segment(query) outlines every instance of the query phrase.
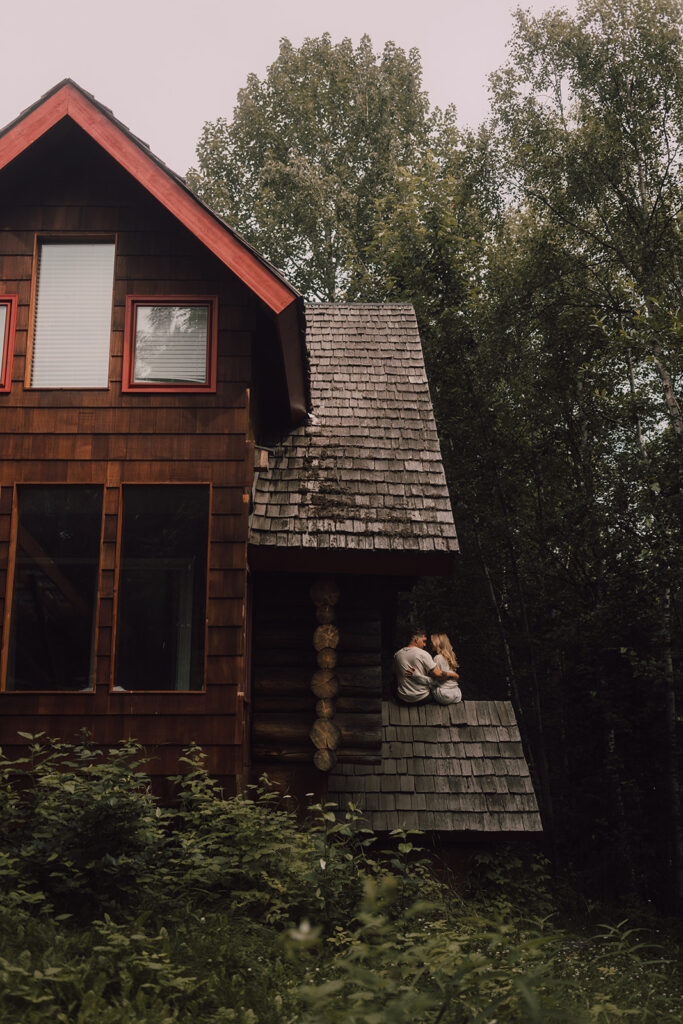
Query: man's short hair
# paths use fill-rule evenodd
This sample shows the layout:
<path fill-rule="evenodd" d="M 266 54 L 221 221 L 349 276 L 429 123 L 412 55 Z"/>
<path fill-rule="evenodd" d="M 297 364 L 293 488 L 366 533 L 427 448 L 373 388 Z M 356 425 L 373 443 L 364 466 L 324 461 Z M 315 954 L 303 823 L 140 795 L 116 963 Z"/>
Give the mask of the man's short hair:
<path fill-rule="evenodd" d="M 415 626 L 409 631 L 408 638 L 408 642 L 410 643 L 418 637 L 427 636 L 426 630 L 420 626 Z"/>

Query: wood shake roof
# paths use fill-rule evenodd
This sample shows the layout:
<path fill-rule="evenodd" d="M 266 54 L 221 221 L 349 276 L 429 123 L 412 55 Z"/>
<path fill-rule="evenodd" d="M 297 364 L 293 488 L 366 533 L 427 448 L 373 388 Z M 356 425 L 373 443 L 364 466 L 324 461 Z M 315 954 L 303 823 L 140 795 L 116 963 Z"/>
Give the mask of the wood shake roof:
<path fill-rule="evenodd" d="M 543 828 L 512 705 L 506 701 L 472 701 L 444 707 L 432 703 L 418 708 L 385 700 L 382 705 L 383 735 L 381 765 L 339 764 L 329 776 L 329 798 L 345 808 L 352 801 L 364 814 L 372 828 L 380 830 L 399 828 L 447 832 L 490 833 L 540 832 Z"/>
<path fill-rule="evenodd" d="M 292 431 L 269 455 L 267 468 L 257 471 L 250 542 L 261 547 L 450 553 L 458 548 L 415 314 L 410 304 L 324 304 L 306 306 L 307 340 L 311 377 L 312 415 L 309 422 Z"/>

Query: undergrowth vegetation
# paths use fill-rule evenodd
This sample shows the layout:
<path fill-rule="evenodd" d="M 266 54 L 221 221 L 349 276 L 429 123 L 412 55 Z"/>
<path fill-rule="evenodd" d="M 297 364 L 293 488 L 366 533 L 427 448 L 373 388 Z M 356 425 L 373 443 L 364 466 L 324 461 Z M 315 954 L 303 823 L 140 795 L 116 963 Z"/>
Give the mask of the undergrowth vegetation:
<path fill-rule="evenodd" d="M 603 1022 L 625 1019 L 662 1024 L 682 1020 L 681 977 L 675 953 L 623 922 L 587 931 L 560 928 L 544 863 L 539 858 L 526 866 L 516 858 L 480 858 L 476 878 L 466 893 L 435 878 L 413 835 L 374 836 L 353 808 L 339 819 L 328 806 L 313 806 L 303 824 L 283 808 L 267 784 L 227 801 L 204 769 L 201 750 L 189 749 L 178 781 L 176 806 L 159 807 L 140 768 L 144 752 L 131 742 L 106 755 L 84 742 L 76 746 L 30 737 L 30 756 L 14 762 L 0 756 L 0 1024 L 313 1024 L 465 1024 L 526 1021 Z"/>

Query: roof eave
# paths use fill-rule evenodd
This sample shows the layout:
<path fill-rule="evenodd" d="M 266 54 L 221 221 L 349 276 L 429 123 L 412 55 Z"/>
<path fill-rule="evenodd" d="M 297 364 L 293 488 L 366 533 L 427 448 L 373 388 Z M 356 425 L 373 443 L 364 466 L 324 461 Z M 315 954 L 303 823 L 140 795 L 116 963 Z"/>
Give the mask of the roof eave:
<path fill-rule="evenodd" d="M 286 572 L 324 572 L 361 575 L 365 574 L 410 577 L 433 576 L 453 576 L 457 551 L 379 550 L 364 550 L 344 548 L 288 547 L 250 543 L 248 547 L 248 563 L 251 571 Z"/>
<path fill-rule="evenodd" d="M 309 402 L 303 354 L 303 319 L 301 315 L 301 295 L 262 257 L 215 214 L 168 168 L 104 106 L 69 79 L 65 79 L 0 132 L 0 170 L 9 164 L 59 122 L 68 117 L 92 138 L 113 159 L 130 174 L 258 297 L 274 317 L 285 366 L 292 425 L 300 422 L 306 414 Z"/>

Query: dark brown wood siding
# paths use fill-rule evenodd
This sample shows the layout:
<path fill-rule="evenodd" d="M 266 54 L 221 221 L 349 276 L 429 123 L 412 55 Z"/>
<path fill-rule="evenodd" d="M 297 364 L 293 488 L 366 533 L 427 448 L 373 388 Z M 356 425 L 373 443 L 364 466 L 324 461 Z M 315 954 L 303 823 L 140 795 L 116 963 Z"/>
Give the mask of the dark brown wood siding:
<path fill-rule="evenodd" d="M 104 487 L 104 531 L 99 583 L 94 694 L 0 693 L 0 742 L 7 751 L 19 743 L 18 730 L 71 738 L 87 727 L 98 744 L 130 737 L 140 740 L 156 757 L 149 770 L 159 776 L 176 770 L 178 753 L 193 739 L 207 750 L 209 769 L 227 781 L 240 776 L 243 758 L 244 611 L 249 500 L 253 470 L 253 446 L 248 432 L 252 342 L 263 325 L 258 305 L 246 288 L 184 228 L 76 127 L 60 125 L 0 175 L 0 292 L 19 295 L 12 392 L 0 396 L 0 631 L 5 626 L 15 485 L 23 483 L 90 483 Z M 205 693 L 111 693 L 116 548 L 122 484 L 147 483 L 210 483 L 212 488 L 207 618 L 206 689 Z M 108 390 L 31 390 L 24 387 L 35 238 L 54 232 L 72 237 L 92 233 L 116 237 L 116 262 Z M 121 394 L 121 380 L 125 297 L 129 295 L 217 295 L 219 299 L 218 381 L 216 394 Z"/>

